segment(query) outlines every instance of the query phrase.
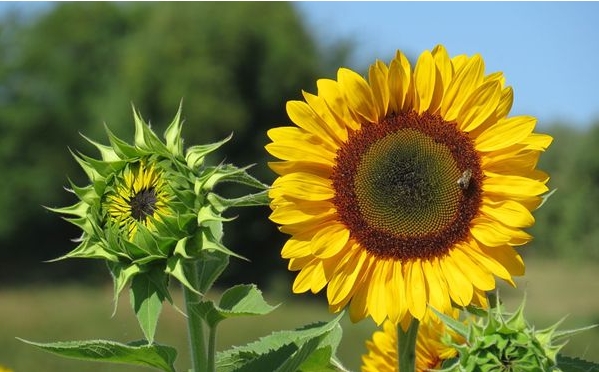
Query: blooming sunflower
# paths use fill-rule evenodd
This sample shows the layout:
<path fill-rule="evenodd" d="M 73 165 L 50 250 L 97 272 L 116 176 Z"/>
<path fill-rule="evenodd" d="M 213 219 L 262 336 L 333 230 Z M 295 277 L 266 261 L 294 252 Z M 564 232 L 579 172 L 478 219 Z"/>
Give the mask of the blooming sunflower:
<path fill-rule="evenodd" d="M 447 331 L 444 323 L 437 321 L 432 321 L 420 324 L 416 342 L 416 354 L 415 371 L 420 372 L 441 368 L 443 361 L 456 357 L 457 351 L 454 347 L 448 346 L 441 340 Z M 372 339 L 365 342 L 369 353 L 362 356 L 362 372 L 398 372 L 398 345 L 397 328 L 391 321 L 387 320 L 383 324 L 383 330 L 374 332 Z M 448 332 L 450 339 L 457 344 L 463 342 L 463 338 L 454 332 Z"/>
<path fill-rule="evenodd" d="M 537 120 L 530 116 L 507 117 L 513 101 L 513 92 L 500 72 L 485 75 L 483 59 L 479 55 L 450 57 L 443 45 L 422 53 L 413 69 L 405 56 L 399 50 L 389 65 L 377 60 L 370 68 L 368 80 L 345 68 L 338 69 L 337 80 L 323 79 L 317 81 L 318 94 L 303 93 L 305 101 L 288 101 L 287 113 L 296 126 L 273 128 L 267 132 L 272 142 L 266 145 L 268 153 L 283 161 L 271 162 L 270 166 L 278 175 L 269 192 L 272 211 L 270 219 L 291 236 L 282 249 L 282 257 L 289 260 L 289 269 L 299 272 L 293 284 L 293 292 L 319 292 L 326 286 L 330 311 L 336 312 L 348 305 L 351 319 L 356 322 L 370 315 L 378 325 L 388 318 L 395 324 L 414 318 L 421 319 L 427 314 L 427 303 L 445 313 L 450 313 L 453 305 L 486 304 L 485 292 L 495 287 L 495 275 L 513 285 L 512 276 L 524 274 L 524 262 L 514 248 L 532 239 L 524 230 L 535 223 L 531 212 L 539 206 L 547 189 L 548 176 L 536 168 L 539 156 L 553 140 L 550 136 L 533 133 Z"/>

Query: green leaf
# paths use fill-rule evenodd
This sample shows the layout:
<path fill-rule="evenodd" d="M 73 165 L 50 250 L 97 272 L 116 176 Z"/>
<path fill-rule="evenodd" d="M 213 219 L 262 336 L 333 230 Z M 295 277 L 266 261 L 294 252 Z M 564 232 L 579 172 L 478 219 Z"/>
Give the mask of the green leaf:
<path fill-rule="evenodd" d="M 134 277 L 131 282 L 131 304 L 134 310 L 140 326 L 146 338 L 150 344 L 154 342 L 154 337 L 157 325 L 162 308 L 162 303 L 168 294 L 166 287 L 165 274 L 159 273 L 157 278 L 156 275 L 150 276 L 148 272 Z"/>
<path fill-rule="evenodd" d="M 217 355 L 217 371 L 222 372 L 269 371 L 285 372 L 301 370 L 306 371 L 332 371 L 336 370 L 331 363 L 341 338 L 342 329 L 338 323 L 344 313 L 342 313 L 330 322 L 313 324 L 293 331 L 282 331 L 276 332 L 257 341 L 241 347 L 237 347 Z M 330 356 L 324 359 L 323 356 Z"/>
<path fill-rule="evenodd" d="M 256 315 L 264 315 L 269 313 L 274 310 L 277 306 L 271 306 L 265 301 L 260 290 L 254 285 L 238 285 L 226 290 L 221 297 L 218 307 L 211 301 L 204 301 L 197 306 L 198 315 L 202 318 L 205 319 L 210 327 L 215 327 L 221 321 L 228 318 L 234 317 Z"/>
<path fill-rule="evenodd" d="M 45 351 L 65 357 L 70 358 L 90 361 L 109 362 L 151 367 L 164 371 L 171 372 L 176 372 L 173 364 L 177 355 L 177 351 L 172 347 L 155 344 L 150 345 L 141 341 L 124 344 L 112 341 L 99 340 L 77 341 L 46 343 L 38 343 L 18 338 L 23 342 L 37 347 Z"/>
<path fill-rule="evenodd" d="M 285 362 L 274 371 L 276 372 L 296 372 L 303 362 L 307 360 L 313 352 L 317 349 L 320 342 L 323 336 L 318 336 L 320 337 L 313 338 L 309 340 L 300 347 L 294 354 L 287 358 Z M 328 363 L 328 361 L 325 362 Z"/>
<path fill-rule="evenodd" d="M 591 362 L 577 358 L 568 357 L 560 354 L 557 358 L 557 364 L 559 368 L 562 372 L 599 372 L 599 364 Z"/>

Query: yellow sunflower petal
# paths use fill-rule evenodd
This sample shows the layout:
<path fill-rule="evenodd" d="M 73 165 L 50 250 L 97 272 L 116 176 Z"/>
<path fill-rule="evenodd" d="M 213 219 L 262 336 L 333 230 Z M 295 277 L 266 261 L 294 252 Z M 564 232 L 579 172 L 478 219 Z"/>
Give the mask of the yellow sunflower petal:
<path fill-rule="evenodd" d="M 347 254 L 340 263 L 339 268 L 335 270 L 335 275 L 331 280 L 327 288 L 327 297 L 331 306 L 337 305 L 341 303 L 347 303 L 352 293 L 356 290 L 357 284 L 357 280 L 362 278 L 363 271 L 367 270 L 368 264 L 368 255 L 360 249 L 355 247 L 349 250 Z"/>
<path fill-rule="evenodd" d="M 346 123 L 331 110 L 327 103 L 322 97 L 305 92 L 303 92 L 304 98 L 308 104 L 322 120 L 322 122 L 327 124 L 329 134 L 330 134 L 336 145 L 342 145 L 347 139 L 348 134 L 347 130 L 348 128 Z"/>
<path fill-rule="evenodd" d="M 308 142 L 298 140 L 296 141 L 281 141 L 273 142 L 265 146 L 265 147 L 270 154 L 282 160 L 301 161 L 306 161 L 321 164 L 330 167 L 334 166 L 334 154 L 322 148 Z"/>
<path fill-rule="evenodd" d="M 288 259 L 296 257 L 305 257 L 311 255 L 311 250 L 310 248 L 311 244 L 309 240 L 300 240 L 295 237 L 290 238 L 284 245 L 281 251 L 281 258 Z"/>
<path fill-rule="evenodd" d="M 436 77 L 436 67 L 434 59 L 432 55 L 429 51 L 425 51 L 420 56 L 417 62 L 414 73 L 414 82 L 417 94 L 416 112 L 421 113 L 429 109 L 435 95 L 435 89 L 436 85 L 435 81 Z"/>
<path fill-rule="evenodd" d="M 370 272 L 366 272 L 361 282 L 357 287 L 352 297 L 351 302 L 349 306 L 349 312 L 350 320 L 354 323 L 364 318 L 369 314 L 368 301 L 369 288 L 369 284 L 372 280 Z M 372 312 L 374 309 L 371 309 Z"/>
<path fill-rule="evenodd" d="M 367 82 L 358 74 L 348 69 L 342 68 L 338 70 L 338 80 L 341 87 L 344 92 L 347 103 L 351 111 L 356 113 L 369 122 L 376 122 L 378 118 L 374 103 L 374 99 L 372 91 Z"/>
<path fill-rule="evenodd" d="M 292 289 L 294 293 L 303 293 L 307 291 L 312 287 L 313 283 L 313 276 L 318 267 L 320 260 L 314 259 L 309 262 L 311 263 L 305 265 L 298 274 L 295 279 L 293 285 Z"/>
<path fill-rule="evenodd" d="M 441 45 L 437 45 L 432 52 L 435 62 L 439 76 L 443 85 L 442 93 L 444 93 L 453 77 L 454 73 L 453 65 L 449 56 L 446 49 Z"/>
<path fill-rule="evenodd" d="M 377 121 L 385 117 L 389 106 L 389 88 L 387 83 L 388 75 L 388 68 L 382 61 L 377 61 L 369 68 L 369 80 L 374 97 L 374 101 L 377 112 Z"/>
<path fill-rule="evenodd" d="M 491 116 L 492 116 L 497 108 L 501 95 L 501 85 L 496 81 L 491 81 L 482 84 L 470 95 L 463 105 L 458 115 L 457 120 L 461 129 L 465 132 L 470 132 L 477 128 L 487 120 Z"/>
<path fill-rule="evenodd" d="M 524 263 L 521 256 L 511 247 L 507 245 L 496 247 L 487 247 L 481 245 L 480 248 L 482 252 L 495 259 L 503 266 L 504 266 L 511 275 L 520 276 L 524 275 L 525 271 Z"/>
<path fill-rule="evenodd" d="M 456 69 L 454 78 L 449 85 L 443 99 L 441 110 L 441 115 L 448 121 L 453 121 L 457 119 L 458 115 L 464 104 L 472 92 L 483 82 L 484 63 L 481 57 L 476 55 L 464 62 L 464 65 Z"/>
<path fill-rule="evenodd" d="M 387 304 L 387 310 L 389 319 L 396 325 L 405 315 L 407 311 L 406 302 L 404 292 L 404 279 L 402 271 L 402 266 L 401 262 L 394 260 L 387 260 L 385 262 L 388 272 L 387 294 L 386 295 L 388 299 Z"/>
<path fill-rule="evenodd" d="M 302 128 L 322 141 L 324 145 L 328 146 L 335 151 L 338 147 L 338 143 L 337 145 L 335 130 L 328 125 L 325 121 L 320 118 L 306 102 L 300 101 L 289 101 L 287 104 L 287 113 L 289 117 L 298 127 Z"/>
<path fill-rule="evenodd" d="M 335 117 L 339 124 L 341 123 L 350 129 L 355 130 L 359 128 L 361 124 L 352 116 L 349 109 L 345 103 L 345 99 L 340 89 L 339 85 L 336 81 L 328 79 L 319 79 L 317 82 L 318 95 L 324 99 L 331 112 Z"/>
<path fill-rule="evenodd" d="M 389 68 L 388 85 L 389 83 L 390 99 L 390 109 L 394 112 L 398 112 L 409 106 L 411 103 L 412 90 L 411 83 L 411 69 L 410 64 L 404 54 L 398 51 L 395 58 L 391 62 Z"/>
<path fill-rule="evenodd" d="M 334 190 L 332 189 L 330 180 L 313 175 L 309 173 L 297 172 L 277 178 L 269 191 L 269 196 L 272 198 L 276 198 L 285 195 L 305 200 L 321 201 L 331 199 L 334 195 Z"/>
<path fill-rule="evenodd" d="M 332 170 L 331 166 L 326 166 L 322 164 L 305 161 L 282 161 L 280 162 L 268 162 L 269 168 L 279 175 L 283 175 L 290 174 L 296 172 L 301 172 L 310 173 L 322 178 L 328 178 L 331 176 Z"/>
<path fill-rule="evenodd" d="M 447 286 L 447 282 L 443 278 L 438 260 L 437 258 L 433 262 L 425 259 L 422 263 L 424 275 L 427 283 L 427 290 L 429 294 L 428 299 L 428 304 L 438 311 L 444 312 L 452 307 Z"/>
<path fill-rule="evenodd" d="M 490 217 L 508 226 L 523 228 L 532 226 L 534 223 L 534 218 L 529 210 L 521 204 L 512 200 L 503 200 L 505 201 L 492 203 L 493 202 L 484 202 L 481 206 L 481 212 Z"/>
<path fill-rule="evenodd" d="M 270 218 L 273 222 L 287 225 L 295 223 L 302 222 L 324 215 L 329 215 L 335 213 L 335 210 L 328 203 L 304 203 L 300 205 L 296 203 L 280 203 L 272 213 L 271 212 Z"/>
<path fill-rule="evenodd" d="M 501 120 L 495 125 L 489 128 L 478 136 L 475 140 L 476 148 L 480 151 L 486 152 L 498 150 L 520 142 L 530 135 L 536 124 L 536 118 L 528 116 L 519 116 Z"/>
<path fill-rule="evenodd" d="M 459 263 L 462 272 L 473 285 L 477 288 L 484 291 L 489 291 L 495 288 L 495 280 L 489 270 L 485 266 L 481 265 L 476 261 L 474 261 L 463 251 L 462 247 L 451 250 L 450 255 L 455 263 Z"/>
<path fill-rule="evenodd" d="M 372 273 L 369 282 L 369 287 L 367 291 L 367 299 L 368 311 L 371 315 L 375 323 L 379 326 L 387 317 L 387 302 L 388 298 L 386 296 L 387 293 L 386 288 L 388 284 L 388 267 L 386 264 L 387 261 L 382 261 L 373 265 Z"/>
<path fill-rule="evenodd" d="M 474 237 L 483 244 L 492 247 L 503 245 L 505 244 L 520 245 L 531 240 L 532 238 L 529 234 L 517 228 L 511 228 L 502 224 L 498 221 L 481 217 L 477 217 L 473 221 L 471 232 Z"/>
<path fill-rule="evenodd" d="M 440 261 L 440 266 L 447 281 L 449 293 L 450 296 L 455 303 L 461 306 L 465 306 L 469 304 L 472 298 L 473 292 L 473 285 L 466 277 L 452 258 L 449 256 Z"/>
<path fill-rule="evenodd" d="M 526 145 L 528 149 L 535 150 L 543 151 L 547 149 L 554 139 L 551 136 L 544 134 L 533 133 L 521 142 Z"/>
<path fill-rule="evenodd" d="M 317 257 L 323 259 L 329 258 L 339 253 L 344 248 L 348 241 L 350 236 L 350 233 L 344 225 L 338 223 L 334 223 L 327 226 L 323 226 L 314 236 L 311 243 L 312 254 Z"/>
<path fill-rule="evenodd" d="M 546 183 L 520 176 L 504 175 L 500 175 L 494 174 L 493 176 L 485 179 L 482 186 L 483 191 L 486 192 L 499 195 L 512 196 L 535 196 L 543 194 L 549 190 L 545 184 Z M 491 174 L 490 172 L 486 172 L 487 176 Z"/>
<path fill-rule="evenodd" d="M 420 319 L 422 318 L 426 310 L 426 303 L 427 297 L 425 280 L 420 260 L 415 260 L 415 261 L 408 263 L 404 266 L 406 271 L 405 273 L 406 281 L 405 279 L 406 289 L 405 287 L 407 305 L 410 312 L 415 318 Z"/>

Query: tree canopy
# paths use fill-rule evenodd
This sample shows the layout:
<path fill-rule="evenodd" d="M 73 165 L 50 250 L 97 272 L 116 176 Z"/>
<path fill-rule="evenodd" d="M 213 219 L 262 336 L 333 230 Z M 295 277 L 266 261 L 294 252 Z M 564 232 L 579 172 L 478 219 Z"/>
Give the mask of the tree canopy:
<path fill-rule="evenodd" d="M 80 133 L 99 142 L 106 142 L 104 123 L 117 135 L 126 139 L 133 135 L 132 103 L 160 133 L 172 119 L 183 99 L 184 137 L 188 145 L 215 142 L 233 133 L 233 138 L 214 162 L 228 161 L 240 166 L 256 163 L 252 173 L 265 182 L 271 182 L 274 176 L 266 167 L 266 129 L 286 122 L 285 101 L 300 98 L 302 88 L 314 86 L 315 79 L 326 74 L 326 66 L 316 44 L 290 3 L 60 3 L 34 20 L 4 21 L 0 41 L 0 75 L 2 79 L 0 91 L 0 121 L 2 128 L 0 139 L 0 171 L 4 183 L 0 193 L 0 238 L 3 263 L 20 259 L 24 262 L 53 259 L 71 249 L 69 238 L 74 238 L 75 228 L 43 209 L 42 205 L 54 207 L 72 204 L 73 196 L 63 190 L 69 180 L 84 182 L 82 172 L 68 150 L 89 153 L 96 150 L 82 139 Z M 280 266 L 276 245 L 282 237 L 267 220 L 268 208 L 259 208 L 235 220 L 233 230 L 241 232 L 227 234 L 228 243 L 240 254 L 254 260 L 255 275 L 245 279 L 255 280 L 263 265 Z M 6 265 L 3 276 L 16 272 L 15 265 Z M 242 234 L 243 243 L 236 237 Z"/>

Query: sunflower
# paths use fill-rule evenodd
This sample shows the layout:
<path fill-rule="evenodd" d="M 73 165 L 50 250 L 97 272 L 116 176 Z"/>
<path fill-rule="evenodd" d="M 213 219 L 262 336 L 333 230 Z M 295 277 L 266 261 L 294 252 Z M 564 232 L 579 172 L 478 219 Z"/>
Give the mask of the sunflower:
<path fill-rule="evenodd" d="M 138 291 L 136 298 L 141 299 L 158 294 L 158 298 L 171 300 L 168 287 L 170 277 L 177 279 L 189 290 L 199 292 L 192 270 L 187 269 L 203 260 L 226 263 L 231 255 L 237 255 L 222 244 L 223 222 L 229 221 L 221 214 L 232 207 L 264 204 L 263 192 L 232 198 L 222 197 L 213 191 L 216 186 L 224 182 L 240 183 L 263 190 L 267 187 L 244 170 L 231 164 L 208 165 L 205 161 L 207 156 L 220 148 L 230 138 L 214 143 L 183 148 L 181 106 L 175 117 L 164 133 L 162 141 L 134 108 L 135 141 L 131 144 L 115 136 L 107 127 L 109 146 L 85 138 L 100 151 L 100 159 L 78 153 L 73 154 L 91 182 L 83 187 L 71 183 L 70 191 L 78 197 L 76 203 L 66 207 L 48 209 L 61 214 L 83 232 L 76 241 L 78 245 L 72 251 L 57 259 L 76 258 L 89 258 L 105 260 L 115 282 L 115 299 L 127 285 L 136 280 L 137 286 L 132 285 L 132 289 Z"/>
<path fill-rule="evenodd" d="M 463 337 L 459 336 L 454 332 L 448 332 L 445 326 L 442 322 L 434 321 L 420 324 L 416 342 L 416 356 L 415 371 L 420 372 L 441 368 L 443 361 L 456 357 L 457 353 L 456 349 L 445 344 L 442 339 L 446 331 L 453 343 L 460 343 L 464 341 Z M 387 320 L 383 324 L 383 331 L 377 331 L 373 334 L 372 339 L 365 342 L 369 353 L 362 356 L 362 372 L 398 372 L 398 344 L 397 329 L 391 321 Z"/>
<path fill-rule="evenodd" d="M 136 171 L 127 167 L 124 172 L 113 192 L 107 193 L 106 208 L 111 221 L 128 233 L 129 240 L 133 240 L 139 224 L 143 224 L 147 229 L 155 230 L 154 221 L 161 221 L 163 217 L 172 214 L 168 205 L 171 198 L 161 172 L 156 170 L 154 166 L 139 163 Z"/>
<path fill-rule="evenodd" d="M 536 168 L 539 156 L 553 140 L 550 136 L 533 133 L 537 120 L 530 116 L 507 117 L 513 101 L 513 92 L 500 72 L 485 75 L 483 59 L 479 55 L 450 57 L 442 45 L 422 53 L 413 69 L 405 56 L 399 50 L 389 65 L 377 60 L 370 68 L 367 80 L 347 68 L 338 69 L 337 80 L 321 79 L 317 81 L 317 94 L 303 93 L 305 101 L 288 101 L 287 113 L 295 125 L 268 130 L 267 152 L 281 160 L 268 164 L 279 175 L 269 191 L 272 212 L 270 218 L 290 237 L 282 249 L 282 257 L 289 260 L 289 270 L 299 272 L 293 284 L 294 293 L 326 291 L 330 311 L 337 312 L 349 305 L 350 319 L 355 322 L 369 316 L 379 325 L 386 319 L 404 325 L 413 317 L 420 320 L 428 313 L 427 304 L 449 315 L 454 305 L 465 306 L 473 303 L 486 306 L 485 292 L 496 287 L 496 276 L 514 285 L 512 277 L 524 274 L 524 262 L 514 248 L 530 241 L 532 237 L 523 230 L 533 225 L 532 211 L 538 207 L 547 188 L 548 175 Z"/>

